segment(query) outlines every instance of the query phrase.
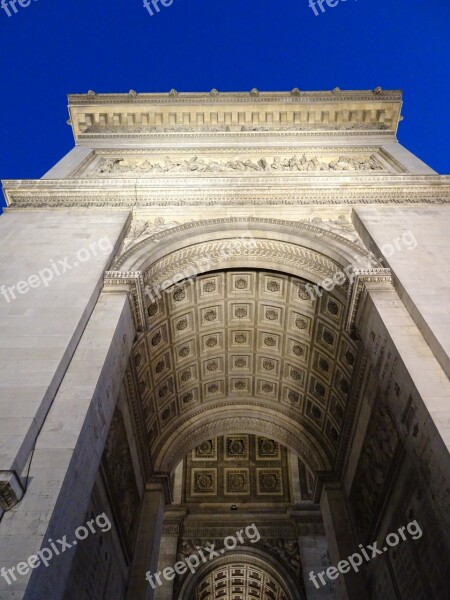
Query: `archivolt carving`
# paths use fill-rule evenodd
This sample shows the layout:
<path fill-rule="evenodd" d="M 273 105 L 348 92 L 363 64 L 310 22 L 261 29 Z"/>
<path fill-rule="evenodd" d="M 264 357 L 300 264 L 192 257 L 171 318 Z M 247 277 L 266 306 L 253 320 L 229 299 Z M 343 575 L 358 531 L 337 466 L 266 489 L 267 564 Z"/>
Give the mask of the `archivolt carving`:
<path fill-rule="evenodd" d="M 212 270 L 229 266 L 241 261 L 244 255 L 249 263 L 274 261 L 279 264 L 288 265 L 295 269 L 300 266 L 322 279 L 333 276 L 340 269 L 337 264 L 318 253 L 302 247 L 282 242 L 259 240 L 254 240 L 250 248 L 243 243 L 241 252 L 236 253 L 236 240 L 224 240 L 217 242 L 208 242 L 177 251 L 155 263 L 144 275 L 144 283 L 154 285 L 165 280 L 170 280 L 178 273 L 183 273 L 193 265 L 197 266 L 197 271 Z"/>
<path fill-rule="evenodd" d="M 314 224 L 298 221 L 289 221 L 276 219 L 247 217 L 243 218 L 210 219 L 202 221 L 195 221 L 178 225 L 174 222 L 166 223 L 158 221 L 153 224 L 147 222 L 131 225 L 129 238 L 133 239 L 144 238 L 135 244 L 115 260 L 114 269 L 119 270 L 135 254 L 147 247 L 153 252 L 156 243 L 167 241 L 177 234 L 186 233 L 186 237 L 203 228 L 215 226 L 222 229 L 226 226 L 233 225 L 240 227 L 245 226 L 249 232 L 257 228 L 278 227 L 289 228 L 297 236 L 301 231 L 329 240 L 330 244 L 340 245 L 351 253 L 358 256 L 369 257 L 369 252 L 362 248 L 351 240 L 335 232 L 340 229 L 348 235 L 348 226 L 352 224 L 342 222 L 334 223 L 333 232 L 329 226 L 319 227 Z M 143 236 L 153 233 L 148 238 Z"/>

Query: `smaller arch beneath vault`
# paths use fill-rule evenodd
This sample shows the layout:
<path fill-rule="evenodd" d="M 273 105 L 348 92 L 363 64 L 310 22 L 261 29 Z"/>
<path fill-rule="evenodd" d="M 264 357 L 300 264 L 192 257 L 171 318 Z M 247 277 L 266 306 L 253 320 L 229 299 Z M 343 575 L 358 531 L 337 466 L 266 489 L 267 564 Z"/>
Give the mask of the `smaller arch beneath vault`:
<path fill-rule="evenodd" d="M 209 439 L 229 433 L 240 433 L 244 432 L 271 438 L 287 447 L 297 454 L 313 472 L 326 471 L 331 468 L 330 458 L 318 440 L 298 422 L 289 419 L 275 410 L 263 407 L 242 406 L 230 405 L 216 409 L 212 408 L 200 415 L 195 415 L 181 426 L 177 427 L 165 434 L 158 444 L 154 458 L 155 471 L 160 472 L 171 473 L 182 459 L 193 449 Z"/>
<path fill-rule="evenodd" d="M 190 600 L 194 598 L 194 593 L 196 588 L 206 576 L 210 573 L 236 563 L 243 563 L 261 569 L 271 576 L 284 592 L 289 600 L 305 600 L 305 597 L 301 591 L 299 585 L 282 563 L 266 553 L 256 548 L 245 546 L 234 549 L 230 555 L 226 555 L 201 565 L 195 573 L 186 578 L 181 588 L 179 595 L 179 600 Z"/>

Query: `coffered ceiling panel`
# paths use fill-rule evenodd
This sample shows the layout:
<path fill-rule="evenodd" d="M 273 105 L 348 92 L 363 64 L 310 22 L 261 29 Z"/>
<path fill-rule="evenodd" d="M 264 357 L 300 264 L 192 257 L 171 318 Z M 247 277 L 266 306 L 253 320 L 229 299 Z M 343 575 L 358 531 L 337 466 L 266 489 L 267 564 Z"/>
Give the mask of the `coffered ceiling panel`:
<path fill-rule="evenodd" d="M 191 504 L 196 503 L 240 503 L 287 503 L 291 502 L 289 470 L 287 449 L 275 441 L 264 437 L 237 433 L 207 440 L 197 447 L 187 456 L 184 462 L 183 493 L 183 502 Z"/>

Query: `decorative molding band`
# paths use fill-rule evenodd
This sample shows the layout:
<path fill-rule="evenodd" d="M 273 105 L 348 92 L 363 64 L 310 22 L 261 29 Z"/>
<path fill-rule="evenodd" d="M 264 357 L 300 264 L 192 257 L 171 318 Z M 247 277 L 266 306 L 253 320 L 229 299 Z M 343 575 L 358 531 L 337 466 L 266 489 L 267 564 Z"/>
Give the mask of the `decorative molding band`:
<path fill-rule="evenodd" d="M 315 153 L 319 152 L 324 155 L 338 155 L 369 154 L 380 153 L 386 158 L 391 156 L 384 148 L 377 145 L 359 145 L 349 146 L 329 145 L 319 146 L 315 145 L 309 146 L 300 146 L 296 145 L 288 146 L 270 146 L 270 156 L 290 156 L 299 152 L 307 154 Z M 89 160 L 96 156 L 101 157 L 110 157 L 120 155 L 131 157 L 159 155 L 165 156 L 168 152 L 181 156 L 192 156 L 194 150 L 190 147 L 171 148 L 151 147 L 141 148 L 115 147 L 103 148 L 94 148 L 91 153 L 87 156 L 85 160 Z M 229 145 L 225 147 L 203 146 L 195 149 L 195 155 L 201 156 L 218 155 L 228 156 L 253 154 L 256 152 L 267 152 L 268 149 L 266 145 L 247 147 Z"/>
<path fill-rule="evenodd" d="M 300 521 L 296 518 L 290 517 L 281 520 L 272 516 L 270 524 L 266 524 L 261 520 L 257 518 L 257 526 L 262 538 L 267 539 L 285 539 L 296 538 L 300 535 L 324 535 L 324 528 L 320 515 L 316 518 L 310 516 L 304 517 Z M 243 524 L 247 522 L 245 518 L 236 513 L 233 520 L 216 524 L 205 523 L 201 521 L 195 521 L 195 517 L 190 517 L 185 521 L 182 536 L 184 538 L 206 538 L 222 539 L 229 535 L 232 535 Z"/>
<path fill-rule="evenodd" d="M 328 129 L 278 130 L 265 130 L 259 131 L 245 130 L 225 132 L 206 130 L 200 132 L 188 131 L 178 131 L 174 129 L 164 132 L 151 130 L 147 133 L 136 133 L 132 128 L 128 134 L 120 130 L 116 133 L 86 133 L 79 135 L 79 146 L 90 146 L 94 141 L 104 145 L 107 141 L 113 144 L 139 144 L 143 142 L 152 142 L 177 146 L 181 144 L 192 143 L 197 144 L 218 143 L 267 144 L 267 141 L 283 143 L 294 143 L 300 139 L 314 142 L 332 139 L 336 141 L 341 140 L 358 140 L 384 143 L 396 140 L 395 132 L 391 130 L 384 130 L 380 129 L 370 130 L 362 129 L 332 130 Z"/>
<path fill-rule="evenodd" d="M 133 420 L 136 437 L 138 442 L 137 446 L 143 472 L 144 478 L 147 481 L 153 472 L 153 467 L 146 434 L 145 422 L 142 407 L 143 404 L 140 393 L 135 369 L 132 362 L 131 356 L 130 361 L 125 373 L 124 383 L 128 401 Z"/>
<path fill-rule="evenodd" d="M 345 326 L 347 331 L 354 331 L 356 327 L 356 321 L 358 309 L 364 296 L 365 288 L 366 283 L 388 284 L 390 288 L 392 284 L 392 279 L 391 270 L 387 268 L 377 268 L 367 270 L 355 269 L 353 272 L 353 277 L 349 286 L 348 293 L 348 306 Z"/>
<path fill-rule="evenodd" d="M 450 204 L 450 177 L 434 175 L 421 176 L 399 175 L 330 175 L 268 176 L 263 178 L 247 174 L 246 176 L 204 176 L 143 178 L 35 180 L 3 180 L 3 188 L 7 205 L 17 208 L 96 207 L 121 208 L 146 207 L 210 207 L 225 206 L 229 207 L 322 205 L 407 204 Z"/>

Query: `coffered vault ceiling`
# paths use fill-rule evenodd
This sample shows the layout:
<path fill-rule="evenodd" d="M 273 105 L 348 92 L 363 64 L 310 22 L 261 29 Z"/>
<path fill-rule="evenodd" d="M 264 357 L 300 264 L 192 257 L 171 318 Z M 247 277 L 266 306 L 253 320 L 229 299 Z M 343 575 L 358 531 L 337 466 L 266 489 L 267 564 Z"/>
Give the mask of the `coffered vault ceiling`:
<path fill-rule="evenodd" d="M 237 562 L 214 570 L 199 583 L 196 590 L 195 600 L 288 600 L 287 596 L 280 585 L 273 576 L 269 575 L 265 570 L 243 563 Z"/>
<path fill-rule="evenodd" d="M 344 304 L 325 290 L 320 298 L 312 300 L 306 289 L 304 280 L 278 273 L 249 270 L 230 270 L 209 273 L 168 289 L 152 302 L 147 298 L 148 331 L 140 336 L 135 344 L 134 355 L 147 430 L 148 442 L 153 453 L 161 446 L 161 440 L 197 414 L 199 410 L 226 405 L 252 407 L 249 416 L 258 416 L 258 406 L 281 412 L 300 424 L 316 438 L 331 460 L 337 448 L 356 351 L 355 343 L 343 330 Z"/>

